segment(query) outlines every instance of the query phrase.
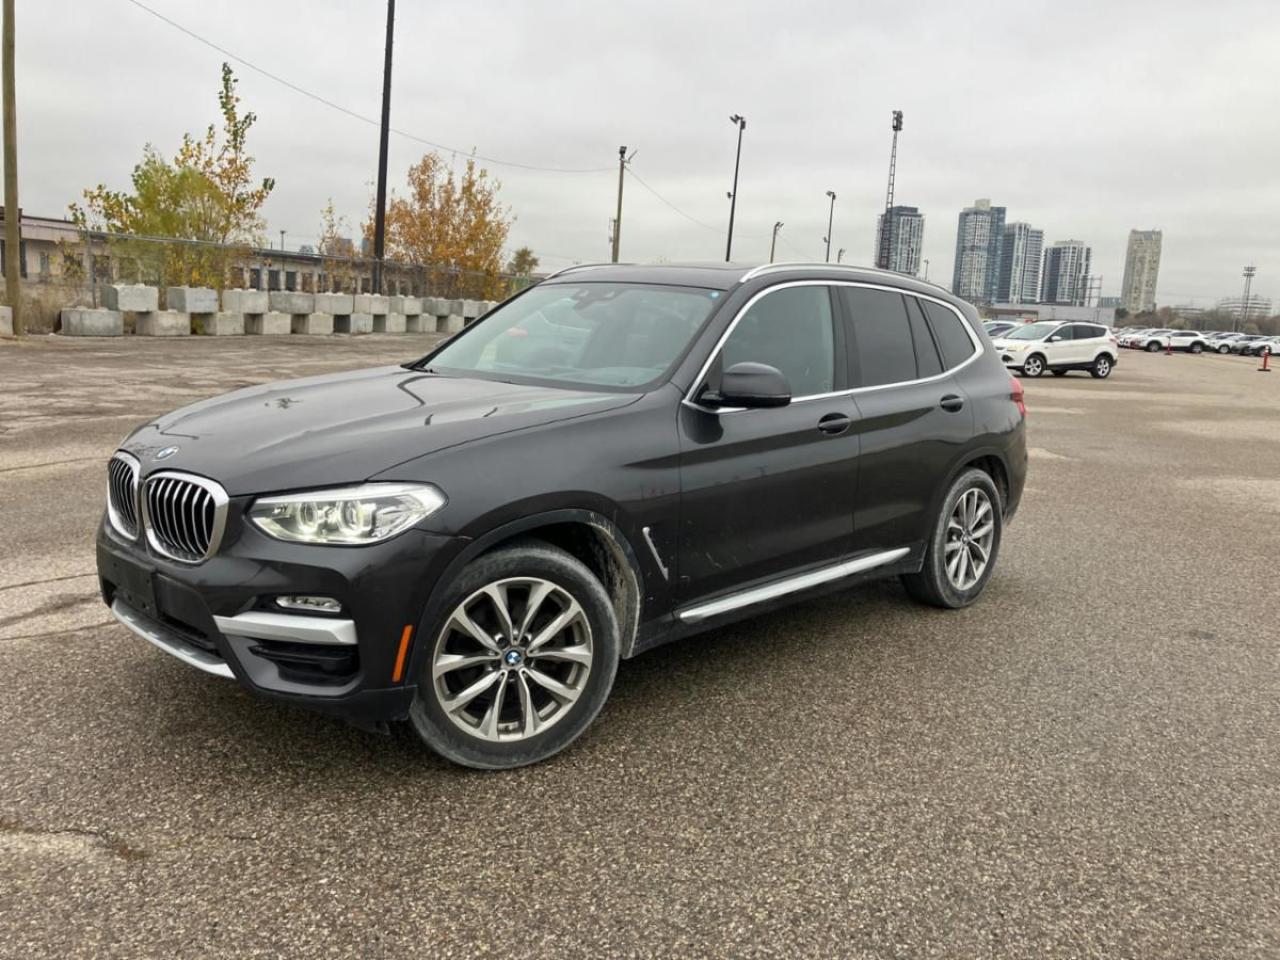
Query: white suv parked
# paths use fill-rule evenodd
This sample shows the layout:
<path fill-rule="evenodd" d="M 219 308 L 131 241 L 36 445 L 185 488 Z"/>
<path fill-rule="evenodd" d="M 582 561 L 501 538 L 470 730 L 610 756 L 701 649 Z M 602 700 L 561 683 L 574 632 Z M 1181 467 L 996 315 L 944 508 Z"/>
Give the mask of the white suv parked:
<path fill-rule="evenodd" d="M 1100 324 L 1080 322 L 1042 321 L 1019 327 L 993 342 L 1005 366 L 1028 377 L 1039 377 L 1047 368 L 1056 376 L 1062 376 L 1071 370 L 1087 370 L 1096 378 L 1106 378 L 1114 368 L 1118 354 L 1118 341 L 1108 328 Z"/>

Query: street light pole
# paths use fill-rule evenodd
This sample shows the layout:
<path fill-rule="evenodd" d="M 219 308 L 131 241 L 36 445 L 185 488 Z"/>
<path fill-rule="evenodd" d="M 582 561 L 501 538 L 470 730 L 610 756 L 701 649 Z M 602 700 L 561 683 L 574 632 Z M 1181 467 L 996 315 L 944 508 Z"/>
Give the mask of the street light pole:
<path fill-rule="evenodd" d="M 842 259 L 845 252 L 845 248 L 839 248 L 837 256 L 837 264 L 842 263 Z"/>
<path fill-rule="evenodd" d="M 776 245 L 779 231 L 785 225 L 780 221 L 775 223 L 773 227 L 769 261 L 770 263 L 774 262 L 775 257 Z"/>
<path fill-rule="evenodd" d="M 836 198 L 836 192 L 829 190 L 825 193 L 830 199 L 829 221 L 827 234 L 825 238 L 826 247 L 825 262 L 830 262 L 831 239 L 833 224 L 834 205 Z"/>
<path fill-rule="evenodd" d="M 745 117 L 735 114 L 729 118 L 738 128 L 737 148 L 735 162 L 732 193 L 730 194 L 731 204 L 726 251 L 726 262 L 731 261 L 731 253 L 736 205 L 743 131 L 745 130 Z"/>
<path fill-rule="evenodd" d="M 376 193 L 376 199 L 372 288 L 374 294 L 382 294 L 382 279 L 385 242 L 385 225 L 389 124 L 391 99 L 392 59 L 394 27 L 395 0 L 388 0 L 384 60 L 384 76 L 380 133 L 379 160 Z"/>
<path fill-rule="evenodd" d="M 924 269 L 924 276 L 923 278 L 926 282 L 928 279 L 929 265 L 930 261 L 926 258 L 927 259 L 923 259 Z"/>
<path fill-rule="evenodd" d="M 16 126 L 15 65 L 15 8 L 14 0 L 3 0 L 3 123 L 5 242 L 5 281 L 6 297 L 11 310 L 12 330 L 15 336 L 22 336 L 24 327 L 21 305 L 20 272 L 21 268 L 20 210 L 18 192 Z"/>

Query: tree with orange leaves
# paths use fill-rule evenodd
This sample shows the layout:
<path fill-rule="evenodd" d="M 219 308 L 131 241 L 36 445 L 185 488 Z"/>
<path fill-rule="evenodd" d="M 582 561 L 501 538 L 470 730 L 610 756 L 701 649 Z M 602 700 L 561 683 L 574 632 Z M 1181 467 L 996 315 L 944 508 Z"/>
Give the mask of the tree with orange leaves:
<path fill-rule="evenodd" d="M 502 275 L 502 253 L 512 221 L 509 210 L 499 199 L 500 184 L 468 157 L 461 177 L 438 153 L 427 153 L 408 171 L 408 191 L 405 197 L 391 196 L 386 217 L 386 252 L 389 260 L 429 267 L 428 289 L 436 295 L 496 299 L 505 295 Z M 365 236 L 372 238 L 372 218 L 365 226 Z"/>

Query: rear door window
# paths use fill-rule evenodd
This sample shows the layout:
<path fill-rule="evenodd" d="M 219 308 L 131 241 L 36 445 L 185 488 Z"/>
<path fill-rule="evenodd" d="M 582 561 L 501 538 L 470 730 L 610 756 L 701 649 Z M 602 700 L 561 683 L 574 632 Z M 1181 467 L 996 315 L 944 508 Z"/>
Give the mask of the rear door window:
<path fill-rule="evenodd" d="M 947 369 L 954 368 L 968 359 L 976 352 L 967 330 L 967 326 L 952 309 L 934 301 L 922 300 L 922 304 Z"/>
<path fill-rule="evenodd" d="M 861 287 L 841 286 L 838 290 L 851 324 L 853 335 L 850 339 L 850 368 L 855 386 L 870 387 L 917 380 L 916 350 L 903 296 L 896 292 Z"/>

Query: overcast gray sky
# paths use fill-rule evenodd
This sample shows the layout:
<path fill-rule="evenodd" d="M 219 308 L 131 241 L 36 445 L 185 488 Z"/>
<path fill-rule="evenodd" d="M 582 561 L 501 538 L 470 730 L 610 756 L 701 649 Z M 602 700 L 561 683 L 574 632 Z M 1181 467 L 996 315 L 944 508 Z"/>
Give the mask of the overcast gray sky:
<path fill-rule="evenodd" d="M 837 191 L 834 242 L 852 263 L 871 263 L 875 216 L 883 206 L 892 109 L 904 109 L 896 199 L 922 208 L 930 278 L 949 284 L 958 211 L 983 196 L 1045 231 L 1047 242 L 1074 237 L 1091 244 L 1105 294 L 1118 293 L 1128 229 L 1159 227 L 1165 231 L 1158 299 L 1168 304 L 1239 294 L 1243 264 L 1257 262 L 1255 293 L 1280 297 L 1280 81 L 1280 2 L 966 0 L 690 3 L 620 0 L 399 0 L 391 124 L 418 137 L 503 160 L 543 166 L 609 169 L 589 174 L 549 173 L 490 163 L 516 216 L 509 246 L 530 245 L 548 267 L 608 258 L 608 222 L 615 204 L 617 146 L 638 148 L 633 170 L 695 223 L 628 179 L 624 212 L 622 259 L 723 259 L 735 138 L 730 113 L 746 115 L 734 259 L 766 260 L 771 225 L 784 221 L 779 259 L 822 258 L 829 189 Z M 31 214 L 61 215 L 87 185 L 124 187 L 146 141 L 172 155 L 183 134 L 216 120 L 219 54 L 124 0 L 18 0 L 18 95 L 22 205 Z M 378 116 L 386 6 L 377 0 L 143 0 L 149 6 L 240 57 L 361 115 Z M 367 211 L 377 159 L 377 130 L 234 62 L 244 103 L 260 116 L 250 140 L 259 173 L 277 178 L 266 213 L 274 239 L 285 228 L 290 247 L 315 240 L 327 196 L 356 225 Z M 389 181 L 396 187 L 426 147 L 393 134 Z"/>

